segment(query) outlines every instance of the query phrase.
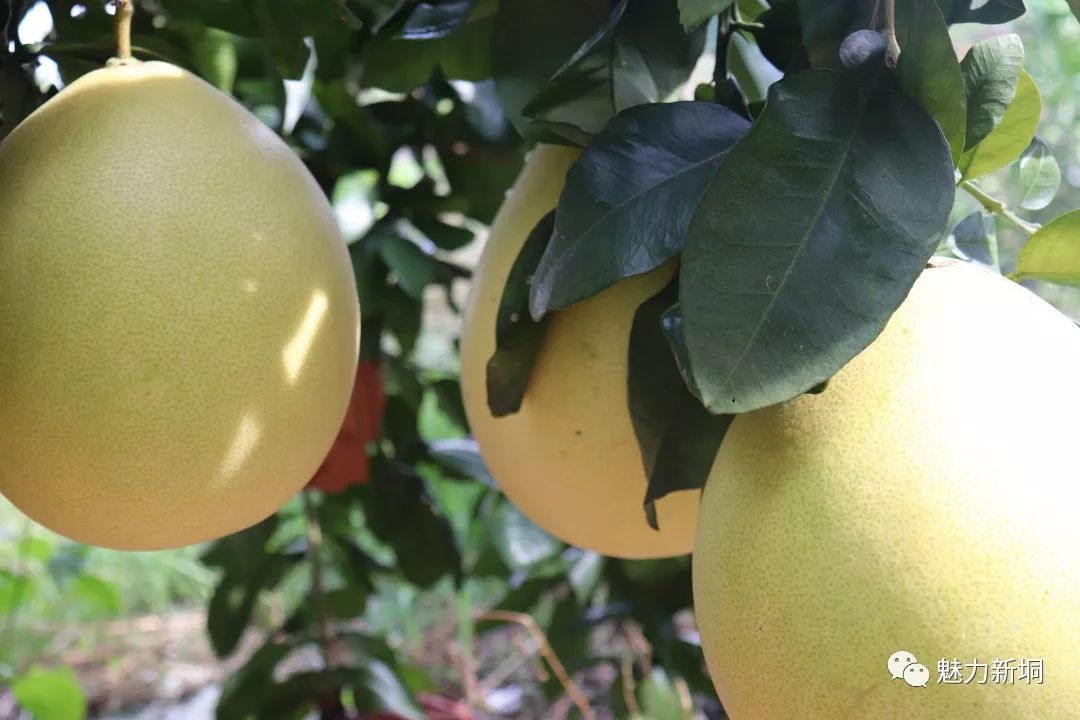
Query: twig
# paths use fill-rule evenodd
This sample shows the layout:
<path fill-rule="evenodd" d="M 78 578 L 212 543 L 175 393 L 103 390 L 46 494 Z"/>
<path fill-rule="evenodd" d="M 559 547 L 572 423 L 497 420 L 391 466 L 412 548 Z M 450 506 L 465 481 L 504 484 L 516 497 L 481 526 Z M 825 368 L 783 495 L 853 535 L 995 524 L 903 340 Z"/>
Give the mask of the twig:
<path fill-rule="evenodd" d="M 1041 225 L 1030 223 L 1021 218 L 1008 208 L 1004 202 L 986 193 L 971 180 L 962 181 L 960 186 L 980 203 L 986 211 L 999 215 L 1005 220 L 1030 236 L 1039 230 Z"/>
<path fill-rule="evenodd" d="M 538 650 L 545 659 L 567 694 L 580 711 L 584 720 L 596 720 L 596 715 L 589 705 L 587 699 L 569 675 L 548 641 L 546 636 L 531 616 L 523 613 L 496 610 L 481 614 L 476 620 L 481 621 L 498 621 L 515 623 L 524 627 L 538 644 Z"/>

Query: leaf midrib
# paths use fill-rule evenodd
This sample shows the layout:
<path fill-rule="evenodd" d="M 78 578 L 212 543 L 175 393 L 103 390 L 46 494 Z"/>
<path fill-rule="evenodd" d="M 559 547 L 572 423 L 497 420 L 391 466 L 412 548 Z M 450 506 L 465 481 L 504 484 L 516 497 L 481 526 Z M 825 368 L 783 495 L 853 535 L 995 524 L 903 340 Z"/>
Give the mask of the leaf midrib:
<path fill-rule="evenodd" d="M 725 388 L 730 387 L 731 380 L 741 365 L 750 349 L 755 343 L 765 323 L 787 283 L 793 268 L 818 224 L 830 197 L 835 188 L 859 130 L 866 109 L 869 103 L 863 97 L 853 126 L 853 130 L 845 146 L 831 180 L 820 204 L 798 245 L 798 249 L 789 264 L 780 283 L 761 316 L 742 352 L 724 378 L 723 384 Z"/>

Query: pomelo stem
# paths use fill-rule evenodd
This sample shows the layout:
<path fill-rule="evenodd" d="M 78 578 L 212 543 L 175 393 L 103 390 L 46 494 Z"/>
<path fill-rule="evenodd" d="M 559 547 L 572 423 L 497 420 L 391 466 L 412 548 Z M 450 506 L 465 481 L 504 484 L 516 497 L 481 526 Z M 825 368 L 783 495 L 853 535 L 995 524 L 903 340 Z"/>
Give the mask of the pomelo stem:
<path fill-rule="evenodd" d="M 132 19 L 134 13 L 134 0 L 115 0 L 114 4 L 116 15 L 115 26 L 116 48 L 116 59 L 123 61 L 132 59 L 131 33 Z"/>

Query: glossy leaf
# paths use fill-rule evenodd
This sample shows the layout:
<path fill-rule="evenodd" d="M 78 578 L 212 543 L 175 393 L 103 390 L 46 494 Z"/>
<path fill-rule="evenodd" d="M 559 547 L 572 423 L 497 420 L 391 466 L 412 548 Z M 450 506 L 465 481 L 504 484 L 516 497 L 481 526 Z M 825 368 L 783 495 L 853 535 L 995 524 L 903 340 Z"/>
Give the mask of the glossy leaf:
<path fill-rule="evenodd" d="M 897 4 L 897 39 L 902 50 L 897 68 L 902 89 L 934 117 L 943 131 L 952 152 L 954 162 L 958 161 L 966 143 L 967 103 L 963 73 L 944 19 L 934 0 L 912 0 Z"/>
<path fill-rule="evenodd" d="M 556 213 L 553 235 L 538 265 L 530 295 L 530 312 L 534 318 L 587 298 L 625 278 L 653 270 L 682 250 L 687 227 L 701 196 L 727 151 L 747 130 L 750 122 L 728 109 L 712 103 L 684 102 L 647 105 L 620 113 L 589 146 L 569 170 Z"/>
<path fill-rule="evenodd" d="M 444 37 L 450 34 L 462 24 L 469 16 L 478 0 L 437 0 L 430 2 L 425 0 L 414 5 L 407 4 L 402 6 L 408 10 L 398 21 L 392 20 L 386 24 L 395 28 L 395 34 L 400 37 L 412 40 L 423 40 Z"/>
<path fill-rule="evenodd" d="M 900 93 L 884 87 L 867 93 L 839 72 L 815 70 L 788 77 L 771 87 L 767 107 L 747 136 L 734 147 L 708 189 L 691 224 L 681 266 L 681 302 L 691 369 L 706 406 L 715 413 L 748 411 L 792 398 L 829 378 L 875 338 L 904 297 L 943 236 L 954 193 L 952 156 L 938 127 L 924 111 Z"/>
<path fill-rule="evenodd" d="M 712 17 L 729 8 L 736 0 L 678 0 L 678 5 L 681 25 L 688 30 L 692 30 L 704 23 Z"/>
<path fill-rule="evenodd" d="M 550 316 L 534 322 L 529 313 L 529 295 L 532 278 L 554 230 L 555 214 L 554 209 L 542 218 L 526 240 L 509 274 L 499 306 L 496 323 L 496 351 L 486 364 L 486 385 L 488 406 L 493 416 L 500 417 L 515 413 L 520 409 L 531 372 L 545 335 Z"/>
<path fill-rule="evenodd" d="M 1035 232 L 1021 250 L 1017 263 L 1015 275 L 1018 279 L 1038 279 L 1065 285 L 1080 287 L 1080 210 L 1074 210 L 1055 219 Z"/>
<path fill-rule="evenodd" d="M 992 38 L 979 42 L 971 48 L 961 63 L 967 99 L 967 124 L 965 149 L 969 150 L 978 144 L 998 125 L 1015 96 L 1024 56 L 1023 46 L 1018 35 L 1012 34 Z"/>
<path fill-rule="evenodd" d="M 635 314 L 629 342 L 628 398 L 630 413 L 649 484 L 643 501 L 648 507 L 671 492 L 703 488 L 723 437 L 734 416 L 710 414 L 686 387 L 663 331 L 662 318 L 678 297 L 677 282 L 673 283 L 642 305 Z M 654 526 L 661 526 L 665 518 L 654 515 L 655 508 L 650 508 L 650 520 Z"/>
<path fill-rule="evenodd" d="M 959 164 L 963 179 L 974 179 L 998 170 L 1017 159 L 1032 142 L 1042 113 L 1042 99 L 1036 83 L 1027 72 L 1021 70 L 1014 99 L 997 125 L 979 144 L 964 153 Z"/>
<path fill-rule="evenodd" d="M 66 667 L 50 670 L 39 667 L 35 667 L 13 681 L 11 687 L 15 700 L 23 710 L 31 714 L 34 720 L 83 720 L 87 714 L 87 704 L 85 696 L 76 679 L 72 670 Z"/>
<path fill-rule="evenodd" d="M 1060 167 L 1050 148 L 1040 139 L 1036 137 L 1022 155 L 1018 167 L 1018 181 L 1021 206 L 1029 210 L 1039 210 L 1049 205 L 1057 194 L 1062 178 Z"/>
<path fill-rule="evenodd" d="M 950 235 L 949 244 L 954 253 L 963 260 L 974 262 L 988 267 L 996 272 L 1000 272 L 1000 263 L 996 232 L 996 222 L 994 217 L 980 210 L 969 215 L 959 222 Z"/>

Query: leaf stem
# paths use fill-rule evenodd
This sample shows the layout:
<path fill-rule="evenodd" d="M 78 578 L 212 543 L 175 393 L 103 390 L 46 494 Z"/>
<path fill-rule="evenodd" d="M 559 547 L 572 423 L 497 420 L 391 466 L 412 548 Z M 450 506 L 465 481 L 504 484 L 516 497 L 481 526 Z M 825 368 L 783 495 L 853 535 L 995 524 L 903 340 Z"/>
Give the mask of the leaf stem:
<path fill-rule="evenodd" d="M 733 5 L 719 14 L 718 18 L 713 79 L 717 95 L 717 100 L 723 102 L 721 98 L 729 73 L 728 66 L 728 59 L 732 38 L 739 22 L 738 10 L 737 5 Z"/>
<path fill-rule="evenodd" d="M 1040 225 L 1027 222 L 1008 208 L 1004 202 L 986 193 L 971 180 L 961 181 L 960 187 L 966 191 L 979 202 L 986 211 L 1000 216 L 1005 220 L 1030 236 L 1040 229 Z"/>
<path fill-rule="evenodd" d="M 116 58 L 121 61 L 132 60 L 131 32 L 134 9 L 134 0 L 114 0 L 115 16 Z"/>

